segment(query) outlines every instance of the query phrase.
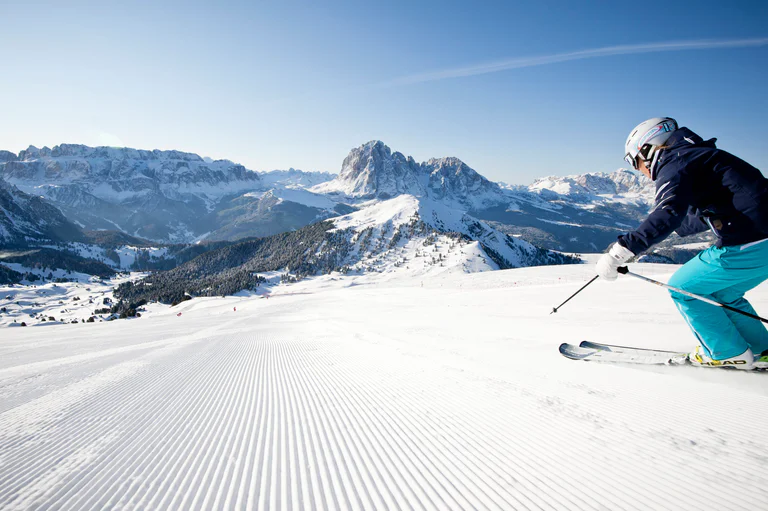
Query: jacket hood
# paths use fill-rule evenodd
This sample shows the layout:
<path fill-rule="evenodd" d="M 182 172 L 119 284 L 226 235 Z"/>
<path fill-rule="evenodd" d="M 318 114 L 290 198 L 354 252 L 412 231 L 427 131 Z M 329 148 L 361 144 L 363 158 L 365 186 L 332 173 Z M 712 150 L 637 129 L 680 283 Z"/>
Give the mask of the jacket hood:
<path fill-rule="evenodd" d="M 675 131 L 666 142 L 667 149 L 672 149 L 682 145 L 694 145 L 710 147 L 715 147 L 716 137 L 705 141 L 703 138 L 686 127 L 682 127 Z"/>
<path fill-rule="evenodd" d="M 670 155 L 680 148 L 695 146 L 716 148 L 716 138 L 705 140 L 697 134 L 686 127 L 681 127 L 672 134 L 665 144 L 665 147 L 659 156 L 659 160 L 653 169 L 652 178 L 655 181 L 658 174 L 658 170 L 662 167 L 665 160 L 669 159 Z"/>

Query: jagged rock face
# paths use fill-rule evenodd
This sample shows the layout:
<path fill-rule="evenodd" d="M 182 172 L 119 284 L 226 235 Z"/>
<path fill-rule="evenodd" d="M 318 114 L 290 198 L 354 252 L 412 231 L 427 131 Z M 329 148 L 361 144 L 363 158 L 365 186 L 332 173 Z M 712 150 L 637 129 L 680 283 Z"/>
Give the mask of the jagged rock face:
<path fill-rule="evenodd" d="M 498 185 L 486 179 L 457 158 L 449 157 L 450 158 L 432 159 L 422 165 L 429 174 L 429 190 L 432 197 L 439 200 L 460 198 L 459 202 L 470 204 L 476 209 L 504 202 L 504 196 Z"/>
<path fill-rule="evenodd" d="M 79 208 L 89 208 L 94 209 L 107 207 L 108 203 L 85 191 L 83 187 L 73 184 L 68 185 L 45 185 L 35 188 L 44 196 L 49 200 L 53 202 Z"/>
<path fill-rule="evenodd" d="M 122 159 L 145 160 L 160 160 L 164 159 L 203 162 L 203 158 L 195 154 L 172 150 L 168 151 L 158 150 L 143 150 L 128 148 L 107 147 L 103 146 L 91 147 L 79 144 L 62 144 L 51 148 L 45 147 L 41 149 L 31 145 L 27 150 L 21 151 L 18 159 L 24 161 L 45 158 L 71 157 L 91 159 L 103 159 L 118 160 Z"/>
<path fill-rule="evenodd" d="M 91 229 L 119 229 L 134 235 L 162 241 L 188 241 L 205 232 L 210 226 L 203 221 L 223 198 L 259 188 L 262 184 L 259 175 L 227 160 L 207 162 L 197 155 L 175 151 L 148 151 L 124 148 L 92 147 L 64 143 L 51 149 L 31 147 L 21 152 L 16 158 L 0 163 L 0 175 L 26 192 L 44 196 L 61 209 L 72 219 Z"/>
<path fill-rule="evenodd" d="M 223 185 L 243 184 L 240 188 L 252 187 L 260 182 L 259 174 L 248 171 L 244 167 L 225 160 L 220 160 L 208 163 L 197 155 L 175 151 L 148 151 L 123 148 L 98 147 L 94 148 L 80 145 L 64 144 L 51 149 L 31 147 L 21 152 L 16 160 L 6 162 L 3 171 L 4 178 L 12 182 L 31 182 L 43 180 L 44 184 L 79 184 L 90 187 L 90 191 L 96 195 L 125 194 L 140 194 L 149 191 L 170 190 L 181 187 L 212 187 L 214 193 Z M 177 194 L 183 194 L 186 190 L 178 190 Z"/>
<path fill-rule="evenodd" d="M 419 166 L 413 159 L 398 152 L 392 153 L 389 147 L 378 141 L 373 141 L 351 151 L 344 161 L 338 177 L 334 182 L 334 186 L 329 186 L 329 191 L 333 189 L 340 191 L 351 197 L 375 197 L 388 198 L 403 194 L 418 194 L 422 188 L 419 178 L 420 170 Z"/>
<path fill-rule="evenodd" d="M 22 245 L 29 242 L 44 241 L 66 241 L 79 239 L 82 233 L 75 225 L 68 221 L 58 209 L 39 197 L 27 194 L 15 187 L 0 179 L 0 245 Z"/>
<path fill-rule="evenodd" d="M 0 150 L 0 163 L 3 163 L 16 160 L 19 157 L 13 153 L 8 151 L 2 150 Z"/>
<path fill-rule="evenodd" d="M 339 175 L 335 180 L 318 186 L 314 190 L 320 193 L 340 193 L 349 197 L 364 199 L 373 198 L 386 199 L 405 194 L 451 202 L 469 209 L 475 209 L 505 202 L 504 194 L 498 185 L 487 180 L 457 158 L 448 158 L 432 159 L 423 163 L 418 163 L 411 157 L 406 157 L 401 153 L 392 151 L 380 141 L 371 141 L 351 151 L 344 161 Z"/>
<path fill-rule="evenodd" d="M 249 192 L 267 190 L 271 188 L 301 188 L 325 182 L 333 178 L 331 174 L 298 171 L 293 169 L 260 174 L 227 160 L 214 161 L 194 154 L 177 151 L 143 150 L 63 144 L 52 149 L 31 147 L 17 156 L 7 152 L 0 153 L 0 174 L 28 193 L 43 196 L 60 209 L 69 218 L 90 230 L 117 229 L 132 235 L 162 242 L 188 242 L 207 235 L 236 237 L 269 234 L 302 227 L 315 219 L 330 216 L 320 208 L 282 201 L 255 215 L 247 208 L 233 207 L 233 199 L 242 198 L 241 203 L 253 202 Z"/>

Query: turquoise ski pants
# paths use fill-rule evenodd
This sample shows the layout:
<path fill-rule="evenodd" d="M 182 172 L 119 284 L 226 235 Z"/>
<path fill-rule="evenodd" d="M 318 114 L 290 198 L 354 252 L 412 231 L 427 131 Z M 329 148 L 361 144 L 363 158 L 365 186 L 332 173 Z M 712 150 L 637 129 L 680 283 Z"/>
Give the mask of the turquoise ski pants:
<path fill-rule="evenodd" d="M 675 272 L 669 281 L 670 285 L 689 292 L 709 298 L 751 314 L 757 313 L 743 295 L 768 279 L 768 240 L 743 245 L 718 248 L 713 246 L 701 252 Z M 713 359 L 720 360 L 739 355 L 749 348 L 757 355 L 768 349 L 768 331 L 762 322 L 672 291 L 671 295 L 676 305 L 707 354 Z"/>

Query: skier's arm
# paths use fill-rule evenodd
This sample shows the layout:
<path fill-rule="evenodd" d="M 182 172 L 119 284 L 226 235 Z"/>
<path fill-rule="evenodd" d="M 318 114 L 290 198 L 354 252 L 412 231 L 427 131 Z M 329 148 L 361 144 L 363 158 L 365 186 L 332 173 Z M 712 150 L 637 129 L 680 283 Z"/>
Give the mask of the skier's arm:
<path fill-rule="evenodd" d="M 672 174 L 666 181 L 659 183 L 654 208 L 645 221 L 634 231 L 619 237 L 619 242 L 635 254 L 640 254 L 653 245 L 663 240 L 682 225 L 687 216 L 692 193 L 687 176 L 683 168 L 679 173 L 670 168 L 667 174 Z"/>

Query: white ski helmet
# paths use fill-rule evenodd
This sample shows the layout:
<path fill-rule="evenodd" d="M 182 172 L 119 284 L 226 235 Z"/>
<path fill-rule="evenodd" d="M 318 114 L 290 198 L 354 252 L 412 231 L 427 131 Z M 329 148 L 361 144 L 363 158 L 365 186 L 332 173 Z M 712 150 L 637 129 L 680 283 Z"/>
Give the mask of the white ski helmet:
<path fill-rule="evenodd" d="M 657 149 L 666 142 L 674 131 L 678 129 L 677 123 L 674 119 L 667 117 L 657 117 L 646 120 L 632 130 L 625 144 L 625 159 L 636 171 L 638 167 L 637 158 L 638 154 L 645 161 L 648 168 L 652 169 Z"/>

